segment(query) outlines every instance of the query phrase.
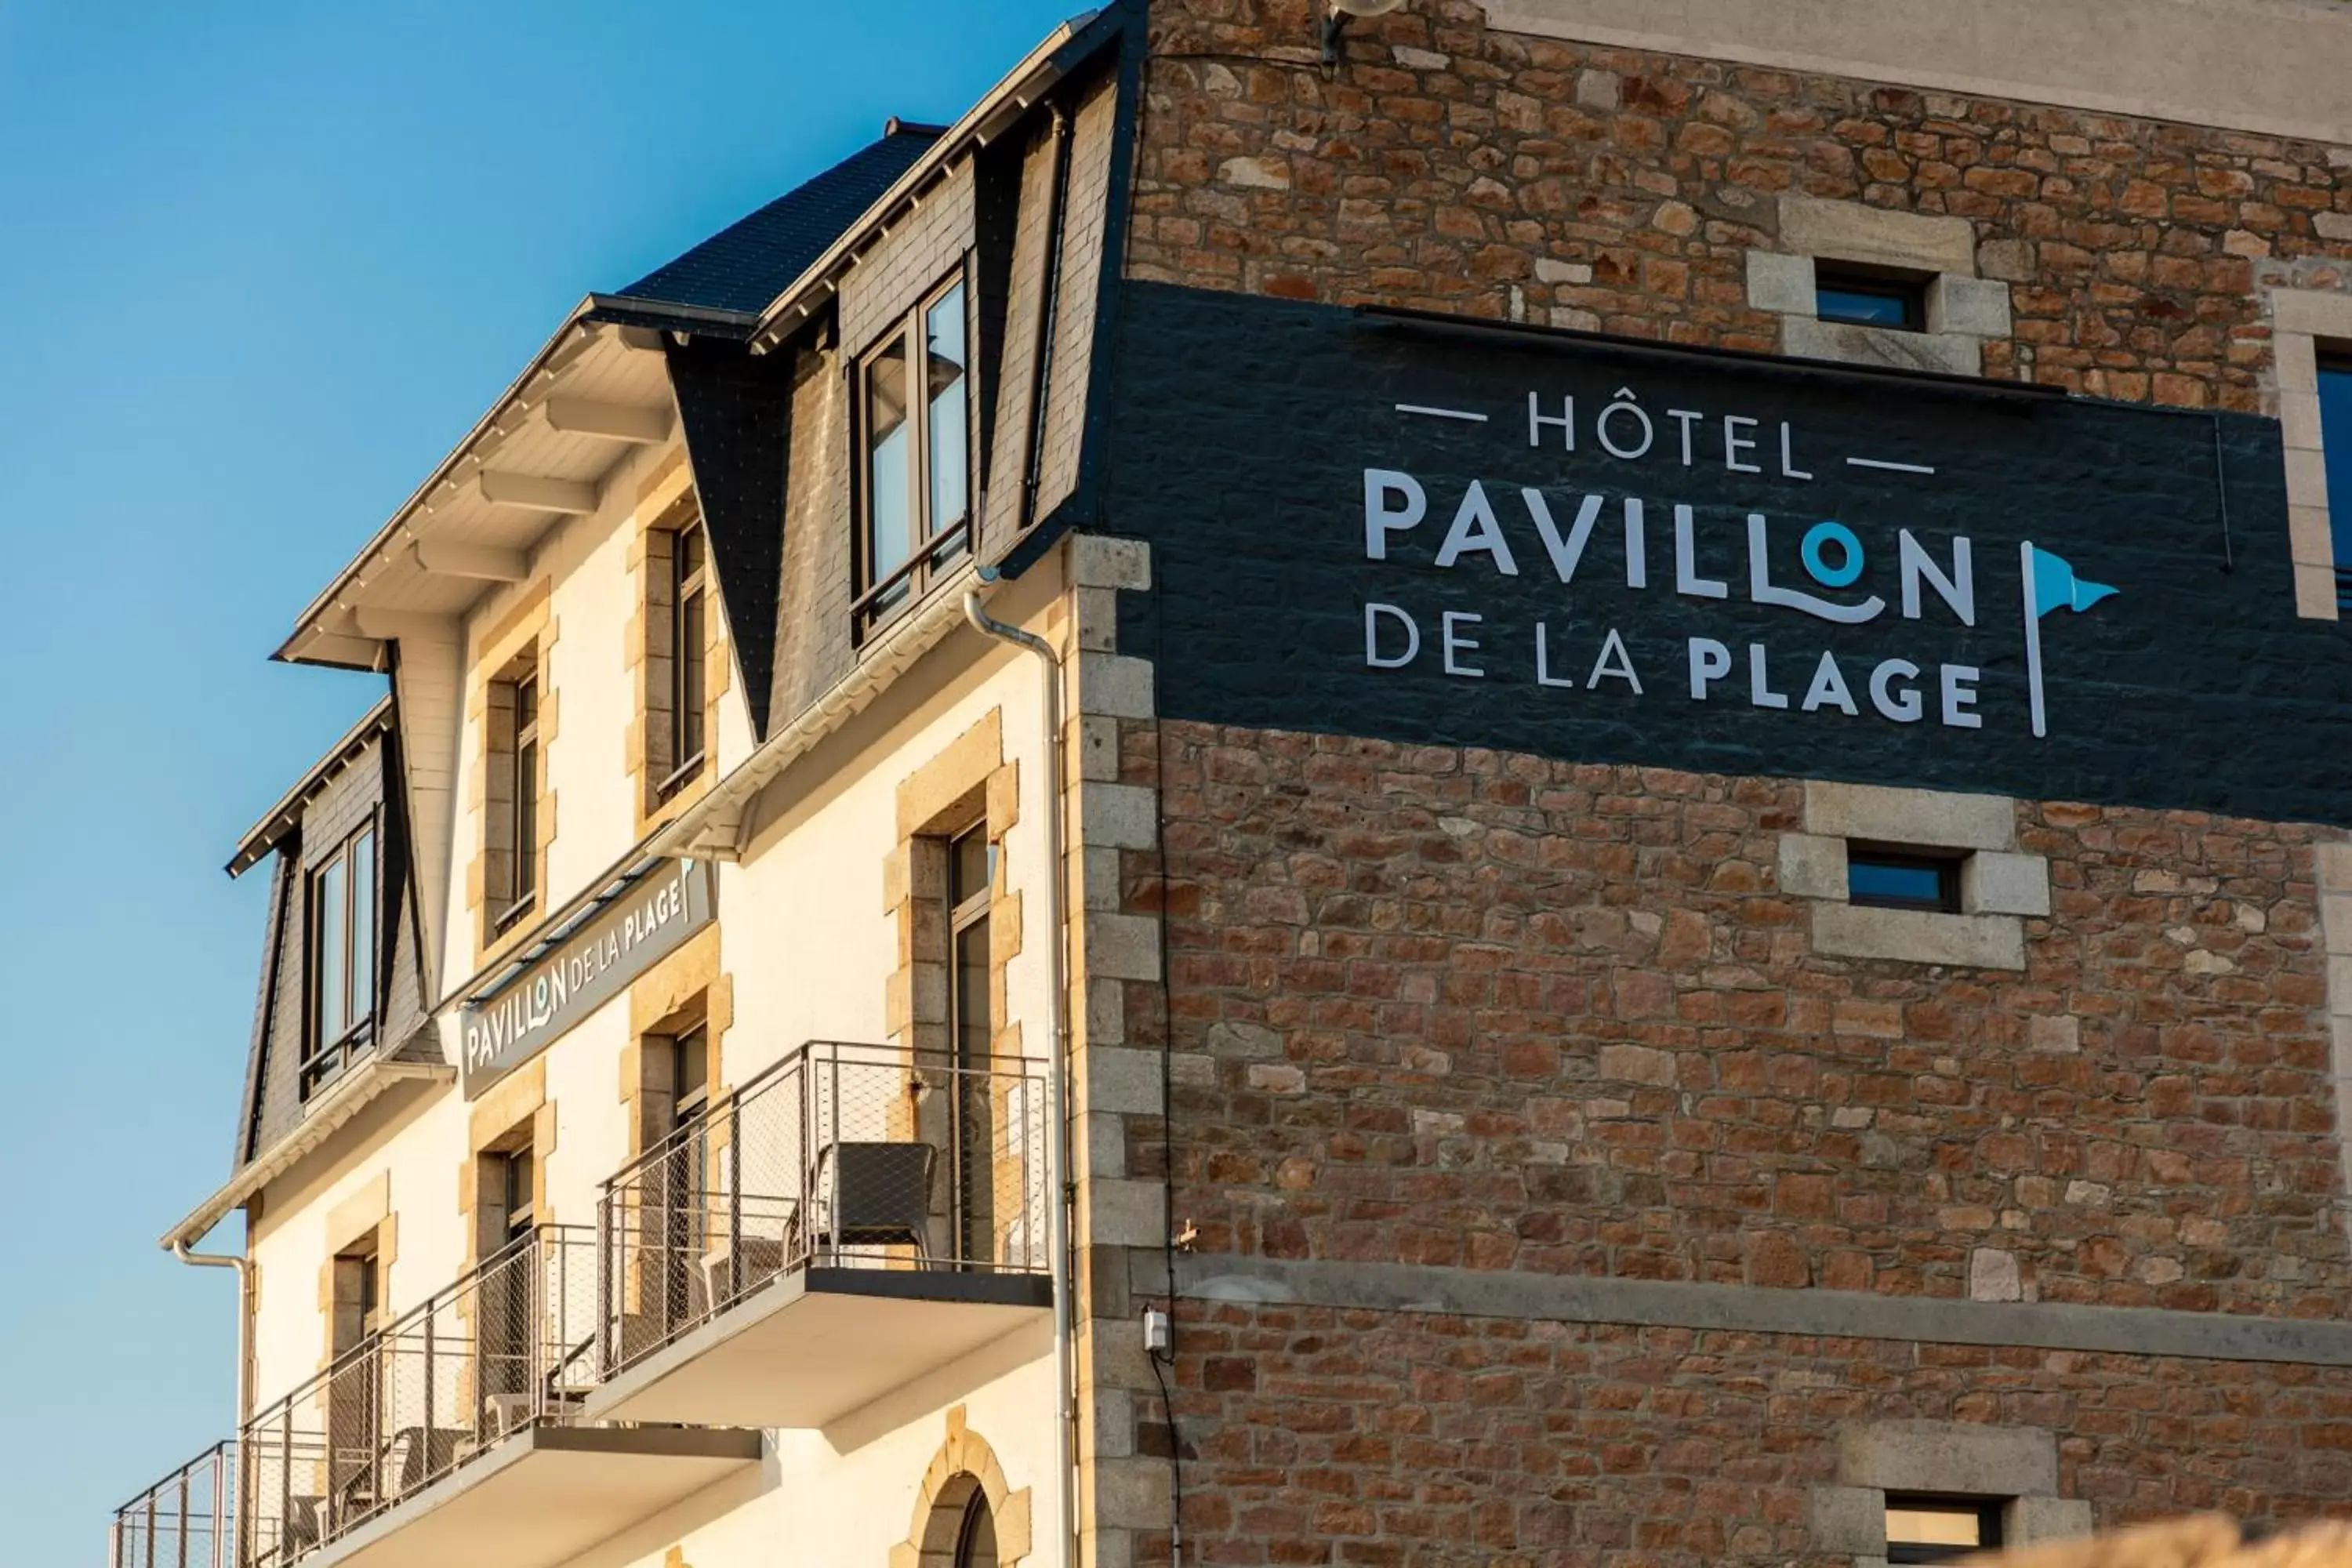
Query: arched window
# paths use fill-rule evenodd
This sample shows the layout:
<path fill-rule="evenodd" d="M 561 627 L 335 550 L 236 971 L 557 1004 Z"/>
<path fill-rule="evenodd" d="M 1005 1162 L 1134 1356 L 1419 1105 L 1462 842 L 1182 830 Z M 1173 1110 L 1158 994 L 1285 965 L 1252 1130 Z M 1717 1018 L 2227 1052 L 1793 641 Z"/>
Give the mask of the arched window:
<path fill-rule="evenodd" d="M 1000 1568 L 996 1521 L 985 1489 L 977 1476 L 965 1470 L 952 1475 L 934 1496 L 922 1527 L 919 1562 L 922 1568 Z"/>
<path fill-rule="evenodd" d="M 959 1526 L 953 1557 L 953 1568 L 997 1568 L 998 1559 L 994 1521 L 985 1492 L 975 1484 Z"/>

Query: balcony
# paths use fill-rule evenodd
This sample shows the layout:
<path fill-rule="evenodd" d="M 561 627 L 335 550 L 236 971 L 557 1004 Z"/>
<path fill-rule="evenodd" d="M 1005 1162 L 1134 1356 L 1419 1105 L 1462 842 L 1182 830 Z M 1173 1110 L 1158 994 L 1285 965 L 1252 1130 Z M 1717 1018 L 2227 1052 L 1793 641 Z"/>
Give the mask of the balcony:
<path fill-rule="evenodd" d="M 818 1427 L 1051 1312 L 1043 1065 L 1021 1059 L 913 1055 L 888 1047 L 819 1042 L 803 1046 L 607 1181 L 597 1226 L 606 1300 L 601 1382 L 583 1407 L 598 1419 L 755 1427 Z"/>
<path fill-rule="evenodd" d="M 594 1425 L 583 1404 L 604 1370 L 595 1237 L 578 1227 L 546 1226 L 515 1242 L 455 1284 L 342 1354 L 325 1372 L 250 1419 L 240 1437 L 236 1568 L 324 1568 L 345 1563 L 377 1568 L 438 1568 L 454 1562 L 497 1562 L 509 1568 L 549 1568 L 760 1458 L 755 1432 L 641 1430 Z"/>
<path fill-rule="evenodd" d="M 224 1441 L 188 1463 L 117 1510 L 110 1533 L 109 1568 L 235 1568 L 232 1537 L 237 1447 Z"/>

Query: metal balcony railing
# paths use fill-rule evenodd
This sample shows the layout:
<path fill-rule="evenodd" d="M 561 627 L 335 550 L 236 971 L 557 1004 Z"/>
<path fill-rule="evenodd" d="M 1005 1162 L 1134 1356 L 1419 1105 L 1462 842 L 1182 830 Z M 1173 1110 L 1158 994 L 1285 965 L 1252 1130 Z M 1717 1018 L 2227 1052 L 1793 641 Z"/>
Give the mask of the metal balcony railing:
<path fill-rule="evenodd" d="M 237 1448 L 234 1440 L 219 1443 L 118 1510 L 110 1531 L 109 1568 L 234 1568 L 234 1521 Z"/>
<path fill-rule="evenodd" d="M 239 1568 L 280 1568 L 347 1533 L 528 1426 L 569 1421 L 600 1376 L 596 1248 L 586 1228 L 549 1226 L 518 1238 L 460 1280 L 362 1342 L 318 1376 L 251 1418 L 241 1435 Z"/>
<path fill-rule="evenodd" d="M 887 1047 L 812 1041 L 735 1091 L 605 1182 L 598 1225 L 605 1337 L 600 1359 L 609 1375 L 634 1365 L 778 1278 L 807 1267 L 1043 1273 L 1047 1268 L 1043 1065 L 1024 1059 L 911 1053 Z"/>

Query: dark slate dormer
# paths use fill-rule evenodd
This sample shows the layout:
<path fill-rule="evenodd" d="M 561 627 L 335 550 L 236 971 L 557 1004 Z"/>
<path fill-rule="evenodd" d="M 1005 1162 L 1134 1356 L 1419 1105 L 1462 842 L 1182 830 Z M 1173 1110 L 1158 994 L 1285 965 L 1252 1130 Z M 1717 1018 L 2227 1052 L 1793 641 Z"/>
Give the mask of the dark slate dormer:
<path fill-rule="evenodd" d="M 1110 339 L 1095 329 L 1111 297 L 1123 139 L 1138 88 L 1139 7 L 1122 5 L 1087 13 L 1057 29 L 951 127 L 891 121 L 869 146 L 615 294 L 592 295 L 583 321 L 621 327 L 635 345 L 664 353 L 755 742 L 769 742 L 854 669 L 877 633 L 929 592 L 920 581 L 899 605 L 861 605 L 855 536 L 857 368 L 883 340 L 960 277 L 967 290 L 963 370 L 971 386 L 967 455 L 971 552 L 986 571 L 1025 569 L 1085 509 L 1096 364 Z"/>
<path fill-rule="evenodd" d="M 281 1142 L 342 1085 L 382 1059 L 440 1064 L 444 1058 L 427 1015 L 393 699 L 386 697 L 330 751 L 242 841 L 227 870 L 239 877 L 267 858 L 274 861 L 264 957 L 234 1163 L 240 1171 Z M 372 878 L 373 941 L 366 946 L 373 983 L 366 988 L 366 1021 L 342 1036 L 340 1049 L 322 1042 L 318 944 L 323 924 L 318 889 L 338 884 L 331 866 L 341 861 L 341 878 Z M 355 910 L 355 881 L 345 889 L 345 909 Z M 364 871 L 355 861 L 366 849 Z"/>
<path fill-rule="evenodd" d="M 941 128 L 893 121 L 880 139 L 614 294 L 596 297 L 593 312 L 599 320 L 688 334 L 689 342 L 667 343 L 672 383 L 747 703 L 756 731 L 763 736 L 768 722 L 783 550 L 781 525 L 787 479 L 785 434 L 791 416 L 793 376 L 790 356 L 752 357 L 742 351 L 763 310 L 810 268 L 937 142 Z"/>

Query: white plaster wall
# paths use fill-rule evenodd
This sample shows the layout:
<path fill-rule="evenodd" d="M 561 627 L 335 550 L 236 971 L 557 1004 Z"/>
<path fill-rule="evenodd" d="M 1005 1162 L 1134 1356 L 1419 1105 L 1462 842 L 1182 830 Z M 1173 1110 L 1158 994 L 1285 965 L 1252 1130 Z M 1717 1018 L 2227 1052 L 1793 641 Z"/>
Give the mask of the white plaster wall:
<path fill-rule="evenodd" d="M 543 666 L 544 689 L 557 694 L 556 734 L 543 752 L 555 803 L 554 836 L 549 847 L 541 913 L 561 907 L 636 844 L 635 792 L 640 786 L 625 768 L 630 733 L 639 721 L 636 670 L 629 662 L 627 642 L 640 612 L 641 581 L 629 570 L 628 555 L 638 532 L 638 485 L 659 458 L 650 447 L 613 473 L 596 514 L 569 521 L 549 531 L 532 553 L 530 579 L 486 594 L 463 621 L 467 650 L 457 700 L 459 722 L 441 975 L 445 990 L 454 993 L 475 974 L 476 917 L 467 906 L 467 879 L 482 832 L 478 808 L 471 805 L 485 759 L 481 719 L 467 710 L 488 672 L 481 668 L 479 641 L 541 580 L 551 583 L 549 616 L 557 636 Z M 722 771 L 750 754 L 751 727 L 739 678 L 720 699 L 718 739 Z"/>
<path fill-rule="evenodd" d="M 961 630 L 913 672 L 912 685 L 931 669 L 961 668 L 957 677 L 902 716 L 872 710 L 801 766 L 824 776 L 801 784 L 790 773 L 773 792 L 782 798 L 742 863 L 720 867 L 722 963 L 734 975 L 736 1016 L 724 1047 L 726 1078 L 737 1086 L 807 1039 L 879 1043 L 886 1039 L 885 982 L 898 965 L 898 927 L 884 907 L 884 864 L 898 843 L 898 785 L 994 709 L 1001 709 L 1005 756 L 1019 760 L 1019 815 L 1000 849 L 1002 874 L 1022 896 L 1022 948 L 1007 968 L 1008 1011 L 1023 1026 L 1023 1050 L 1042 1060 L 1049 1046 L 1050 952 L 1042 694 L 1034 659 Z"/>
<path fill-rule="evenodd" d="M 250 1246 L 258 1282 L 255 1326 L 256 1408 L 258 1412 L 318 1373 L 325 1365 L 331 1326 L 320 1305 L 320 1271 L 337 1248 L 352 1239 L 328 1234 L 332 1212 L 388 1171 L 388 1204 L 398 1218 L 396 1255 L 384 1281 L 387 1304 L 395 1314 L 427 1298 L 457 1279 L 466 1252 L 465 1228 L 457 1200 L 457 1177 L 466 1139 L 465 1108 L 454 1091 L 445 1091 L 438 1100 L 372 1137 L 363 1136 L 332 1164 L 314 1172 L 298 1167 L 293 1179 L 274 1185 Z"/>
<path fill-rule="evenodd" d="M 261 1279 L 256 1323 L 257 1411 L 322 1370 L 330 1325 L 320 1306 L 320 1273 L 336 1248 L 351 1239 L 328 1234 L 332 1212 L 385 1173 L 391 1210 L 397 1217 L 397 1253 L 384 1282 L 389 1316 L 404 1312 L 458 1280 L 467 1262 L 467 1219 L 458 1209 L 460 1174 L 470 1157 L 469 1106 L 452 1085 L 431 1104 L 383 1133 L 357 1143 L 331 1167 L 314 1174 L 300 1169 L 268 1194 L 268 1217 L 257 1227 L 251 1249 Z M 541 1155 L 548 1221 L 592 1228 L 600 1184 L 625 1156 L 626 1138 L 617 1063 L 628 1036 L 628 999 L 625 991 L 584 1020 L 547 1052 L 547 1092 L 557 1111 L 557 1145 Z"/>
<path fill-rule="evenodd" d="M 547 860 L 547 900 L 540 913 L 552 912 L 624 855 L 635 842 L 634 781 L 626 769 L 626 742 L 637 718 L 636 675 L 627 667 L 625 642 L 640 609 L 626 557 L 635 536 L 633 478 L 607 486 L 605 504 L 595 517 L 574 521 L 554 535 L 541 564 L 554 579 L 550 611 L 559 631 L 546 668 L 546 678 L 561 702 L 559 733 L 548 752 L 549 780 L 556 795 L 555 833 Z"/>
<path fill-rule="evenodd" d="M 960 1368 L 900 1390 L 828 1430 L 771 1433 L 768 1454 L 757 1471 L 709 1489 L 574 1559 L 568 1568 L 663 1568 L 672 1547 L 694 1568 L 772 1568 L 786 1563 L 885 1568 L 892 1546 L 907 1539 L 928 1467 L 948 1436 L 947 1412 L 961 1404 L 968 1429 L 984 1438 L 996 1456 L 1009 1490 L 1029 1489 L 1033 1543 L 1026 1563 L 1051 1568 L 1056 1527 L 1055 1433 L 1049 1330 L 1042 1323 L 979 1351 Z"/>

